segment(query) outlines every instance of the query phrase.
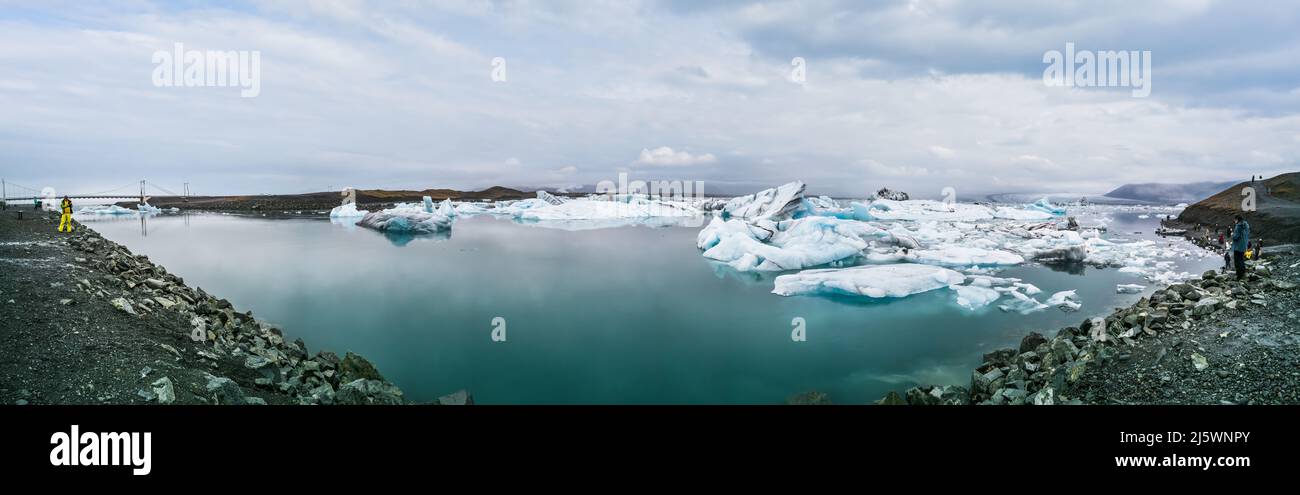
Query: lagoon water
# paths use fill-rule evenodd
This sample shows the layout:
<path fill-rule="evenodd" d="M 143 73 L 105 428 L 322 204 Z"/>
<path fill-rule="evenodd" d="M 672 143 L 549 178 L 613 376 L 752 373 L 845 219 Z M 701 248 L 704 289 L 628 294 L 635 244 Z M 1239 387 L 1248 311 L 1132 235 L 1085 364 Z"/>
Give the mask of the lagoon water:
<path fill-rule="evenodd" d="M 1084 308 L 1069 314 L 1054 308 L 1033 314 L 1002 313 L 994 305 L 974 313 L 954 305 L 952 291 L 943 289 L 882 303 L 820 297 L 781 297 L 771 293 L 773 276 L 742 274 L 703 258 L 694 243 L 698 227 L 627 227 L 579 231 L 556 230 L 488 217 L 459 218 L 450 236 L 442 238 L 396 238 L 319 218 L 276 219 L 215 214 L 186 214 L 87 222 L 106 237 L 148 257 L 186 280 L 281 328 L 289 339 L 302 337 L 312 353 L 322 349 L 363 354 L 412 399 L 425 402 L 460 389 L 470 390 L 476 402 L 488 404 L 777 404 L 805 390 L 827 392 L 835 403 L 869 403 L 887 392 L 925 383 L 969 385 L 969 373 L 987 351 L 1014 344 L 1030 330 L 1047 333 L 1134 302 L 1141 294 L 1115 294 L 1116 283 L 1146 283 L 1116 270 L 1085 267 L 1073 273 L 1031 264 L 1002 271 L 999 276 L 1021 277 L 1043 289 L 1040 301 L 1055 291 L 1077 289 Z M 1111 232 L 1150 234 L 1158 220 L 1116 213 Z M 794 318 L 804 319 L 807 341 L 793 342 L 790 335 Z M 1213 259 L 1185 262 L 1180 269 L 1196 273 L 1217 264 Z M 506 342 L 494 342 L 491 337 L 495 318 L 504 318 Z"/>

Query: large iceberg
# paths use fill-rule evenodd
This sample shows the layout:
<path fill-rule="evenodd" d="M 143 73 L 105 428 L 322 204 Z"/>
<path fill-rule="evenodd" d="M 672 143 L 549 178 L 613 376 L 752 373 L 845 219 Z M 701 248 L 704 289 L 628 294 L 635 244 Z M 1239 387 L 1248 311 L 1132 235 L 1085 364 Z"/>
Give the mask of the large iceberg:
<path fill-rule="evenodd" d="M 963 282 L 966 277 L 955 271 L 940 267 L 912 264 L 861 266 L 849 268 L 808 270 L 797 273 L 778 276 L 775 280 L 775 287 L 772 292 L 782 296 L 816 294 L 825 294 L 859 296 L 871 298 L 897 298 L 945 287 Z"/>
<path fill-rule="evenodd" d="M 358 210 L 355 203 L 349 203 L 335 207 L 330 211 L 329 216 L 331 218 L 346 218 L 363 217 L 370 212 L 366 210 Z"/>
<path fill-rule="evenodd" d="M 795 212 L 804 206 L 803 195 L 806 185 L 800 181 L 794 181 L 775 188 L 767 189 L 754 194 L 734 198 L 726 203 L 722 208 L 720 216 L 724 219 L 742 219 L 747 220 L 792 218 Z"/>
<path fill-rule="evenodd" d="M 357 225 L 391 233 L 428 234 L 451 230 L 453 218 L 438 211 L 428 211 L 425 206 L 407 203 L 400 203 L 391 208 L 365 214 Z"/>
<path fill-rule="evenodd" d="M 795 270 L 822 265 L 858 255 L 868 246 L 867 238 L 882 235 L 880 230 L 866 223 L 829 217 L 812 216 L 778 222 L 747 222 L 739 220 L 724 220 L 716 215 L 697 237 L 697 247 L 704 250 L 704 257 L 727 263 L 738 271 L 778 271 Z"/>

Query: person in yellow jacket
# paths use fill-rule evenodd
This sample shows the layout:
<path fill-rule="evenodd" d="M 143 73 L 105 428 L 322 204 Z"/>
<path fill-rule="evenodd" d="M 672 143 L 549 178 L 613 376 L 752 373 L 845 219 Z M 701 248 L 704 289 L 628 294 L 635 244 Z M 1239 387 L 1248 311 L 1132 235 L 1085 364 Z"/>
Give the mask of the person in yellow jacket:
<path fill-rule="evenodd" d="M 61 202 L 61 211 L 62 213 L 59 228 L 60 233 L 64 231 L 66 225 L 66 232 L 72 232 L 72 217 L 73 209 L 71 200 L 65 196 Z"/>

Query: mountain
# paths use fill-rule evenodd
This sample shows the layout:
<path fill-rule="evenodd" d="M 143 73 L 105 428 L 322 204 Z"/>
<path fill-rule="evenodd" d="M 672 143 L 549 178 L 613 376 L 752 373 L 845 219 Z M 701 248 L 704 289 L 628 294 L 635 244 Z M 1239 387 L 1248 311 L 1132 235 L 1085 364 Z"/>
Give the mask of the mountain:
<path fill-rule="evenodd" d="M 1197 182 L 1182 184 L 1158 183 L 1125 184 L 1104 195 L 1108 197 L 1169 204 L 1184 203 L 1193 203 L 1209 197 L 1236 183 L 1233 182 Z"/>
<path fill-rule="evenodd" d="M 1186 208 L 1177 219 L 1181 222 L 1198 225 L 1212 230 L 1211 234 L 1224 231 L 1233 224 L 1235 216 L 1240 214 L 1251 224 L 1251 238 L 1263 238 L 1267 245 L 1300 242 L 1300 172 L 1292 172 L 1253 183 L 1248 181 L 1229 185 L 1221 191 Z M 1254 211 L 1244 211 L 1242 189 L 1248 186 L 1256 190 Z"/>

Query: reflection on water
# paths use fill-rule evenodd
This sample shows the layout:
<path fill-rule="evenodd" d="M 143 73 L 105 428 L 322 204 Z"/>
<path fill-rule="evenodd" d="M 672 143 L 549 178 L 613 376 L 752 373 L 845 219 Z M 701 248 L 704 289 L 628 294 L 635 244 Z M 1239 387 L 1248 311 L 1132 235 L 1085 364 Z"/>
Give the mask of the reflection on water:
<path fill-rule="evenodd" d="M 695 245 L 696 227 L 635 227 L 570 231 L 541 228 L 485 217 L 458 218 L 450 237 L 397 237 L 321 218 L 270 218 L 213 214 L 180 214 L 92 222 L 94 228 L 180 276 L 304 340 L 312 350 L 355 351 L 369 358 L 413 399 L 426 401 L 465 387 L 481 403 L 779 403 L 792 394 L 812 390 L 828 392 L 836 403 L 866 403 L 918 381 L 964 384 L 983 353 L 1015 343 L 1029 330 L 1051 331 L 1136 300 L 1141 294 L 1115 294 L 1115 284 L 1142 281 L 1112 269 L 1058 270 L 1033 265 L 1010 268 L 1000 274 L 1034 283 L 1046 293 L 1077 288 L 1084 310 L 1068 314 L 1052 309 L 1024 316 L 990 307 L 973 313 L 955 306 L 951 291 L 938 290 L 902 299 L 867 304 L 847 298 L 782 297 L 771 294 L 773 274 L 740 273 L 702 257 Z M 791 341 L 793 319 L 804 318 L 807 342 Z M 496 317 L 505 319 L 506 342 L 491 341 Z"/>

